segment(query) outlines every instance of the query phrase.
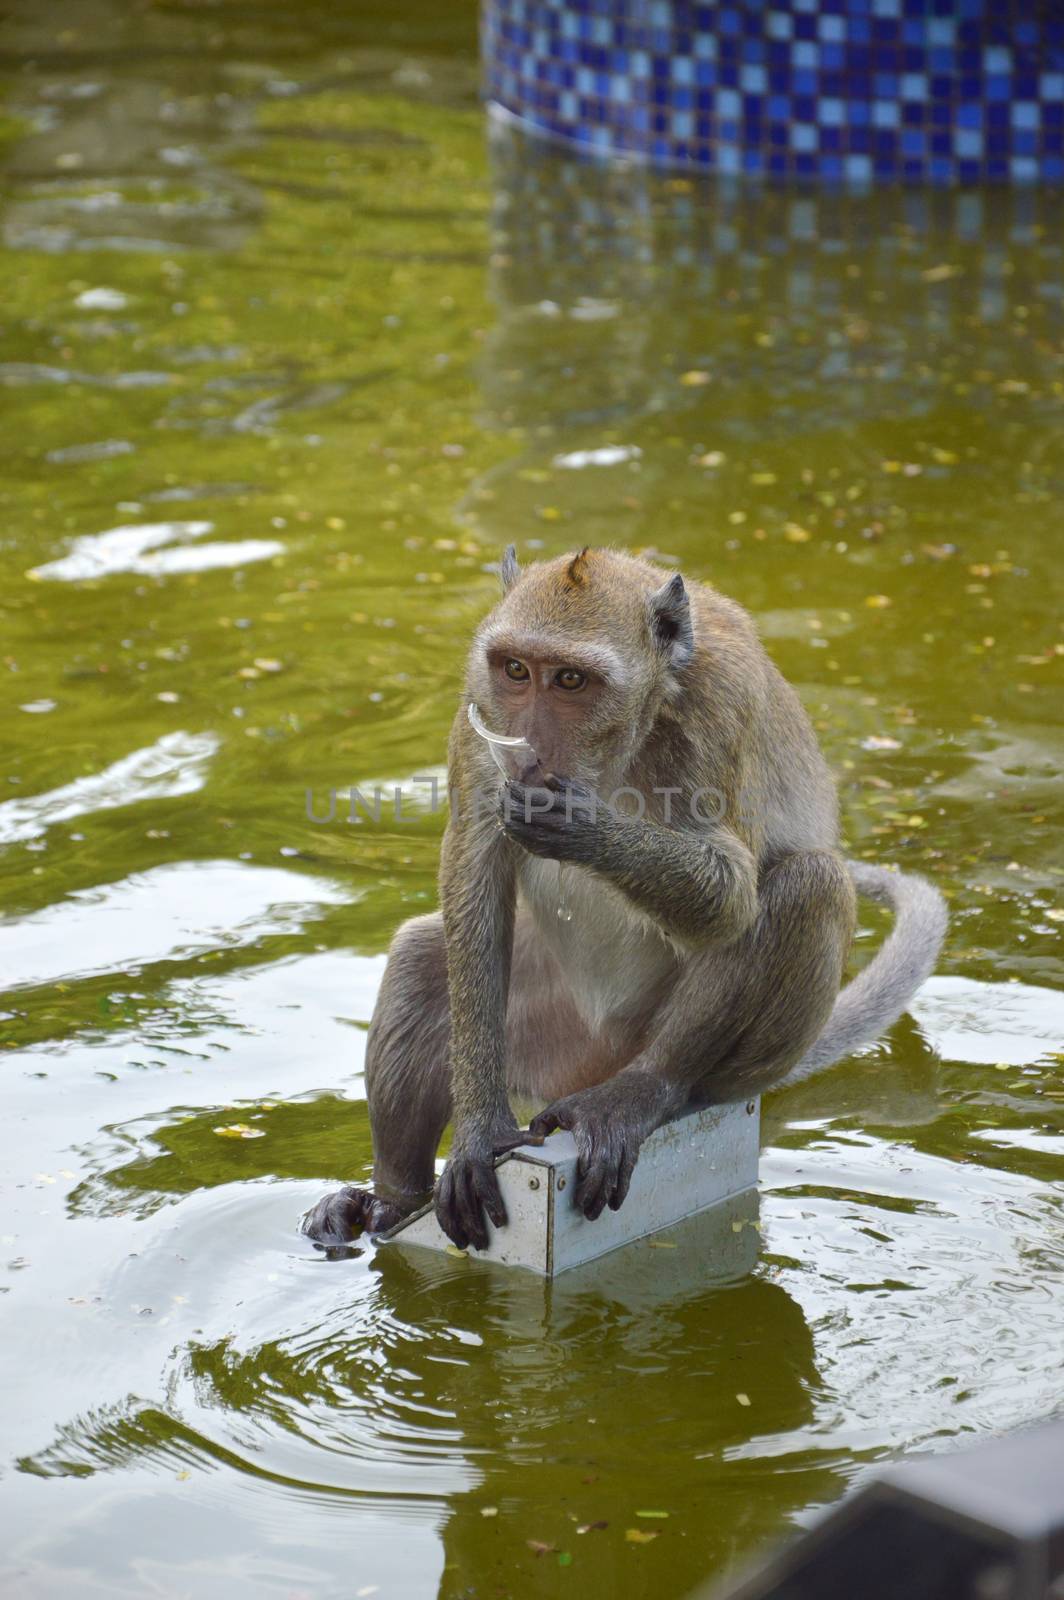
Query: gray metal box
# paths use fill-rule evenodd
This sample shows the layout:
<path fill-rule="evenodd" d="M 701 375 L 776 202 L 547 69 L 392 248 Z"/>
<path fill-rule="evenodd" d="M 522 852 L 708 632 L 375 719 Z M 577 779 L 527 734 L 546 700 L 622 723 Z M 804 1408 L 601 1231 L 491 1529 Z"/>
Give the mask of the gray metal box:
<path fill-rule="evenodd" d="M 489 1245 L 477 1258 L 525 1268 L 550 1278 L 668 1227 L 757 1186 L 760 1102 L 707 1108 L 688 1115 L 656 1131 L 643 1145 L 627 1198 L 618 1212 L 607 1210 L 590 1223 L 572 1205 L 577 1156 L 571 1133 L 554 1133 L 540 1146 L 523 1146 L 499 1160 L 497 1172 L 508 1219 L 507 1227 L 497 1230 L 489 1223 Z M 383 1237 L 391 1241 L 440 1251 L 453 1249 L 428 1205 Z"/>

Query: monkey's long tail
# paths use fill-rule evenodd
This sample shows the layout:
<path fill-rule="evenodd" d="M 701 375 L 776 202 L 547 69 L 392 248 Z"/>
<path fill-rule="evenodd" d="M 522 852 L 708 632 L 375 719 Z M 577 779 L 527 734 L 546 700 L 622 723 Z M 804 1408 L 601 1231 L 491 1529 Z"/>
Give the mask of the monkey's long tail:
<path fill-rule="evenodd" d="M 822 1034 L 781 1083 L 782 1088 L 804 1080 L 851 1053 L 855 1048 L 876 1038 L 902 1014 L 913 995 L 933 971 L 948 923 L 945 904 L 939 892 L 921 876 L 896 872 L 864 862 L 846 862 L 858 893 L 892 907 L 896 923 L 884 944 L 867 966 L 841 991 Z"/>

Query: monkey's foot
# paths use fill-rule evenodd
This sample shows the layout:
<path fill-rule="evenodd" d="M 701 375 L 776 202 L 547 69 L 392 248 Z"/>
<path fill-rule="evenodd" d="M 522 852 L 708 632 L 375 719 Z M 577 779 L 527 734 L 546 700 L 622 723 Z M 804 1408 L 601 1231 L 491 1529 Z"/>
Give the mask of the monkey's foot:
<path fill-rule="evenodd" d="M 408 1212 L 398 1205 L 384 1200 L 367 1189 L 349 1186 L 323 1197 L 303 1220 L 301 1231 L 317 1243 L 329 1248 L 345 1244 L 362 1233 L 382 1233 L 396 1225 Z"/>
<path fill-rule="evenodd" d="M 499 1157 L 526 1144 L 542 1145 L 542 1137 L 527 1130 L 504 1126 L 489 1138 L 464 1144 L 455 1143 L 435 1190 L 434 1205 L 437 1219 L 442 1229 L 458 1248 L 486 1249 L 489 1242 L 486 1217 L 497 1227 L 506 1225 L 507 1217 L 494 1167 Z"/>
<path fill-rule="evenodd" d="M 598 1217 L 606 1206 L 617 1211 L 626 1197 L 642 1143 L 669 1115 L 677 1100 L 674 1089 L 654 1074 L 629 1070 L 598 1086 L 558 1099 L 530 1120 L 530 1131 L 544 1136 L 559 1128 L 573 1132 L 578 1154 L 573 1204 L 590 1221 Z"/>

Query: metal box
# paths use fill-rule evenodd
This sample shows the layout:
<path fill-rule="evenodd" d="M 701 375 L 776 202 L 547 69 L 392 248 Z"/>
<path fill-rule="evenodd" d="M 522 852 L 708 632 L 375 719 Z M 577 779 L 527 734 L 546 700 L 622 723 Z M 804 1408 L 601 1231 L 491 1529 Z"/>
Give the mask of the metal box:
<path fill-rule="evenodd" d="M 714 1107 L 694 1112 L 657 1130 L 643 1145 L 626 1200 L 618 1211 L 606 1210 L 591 1223 L 572 1206 L 577 1157 L 573 1136 L 565 1131 L 553 1134 L 540 1146 L 523 1146 L 500 1159 L 496 1167 L 508 1218 L 507 1226 L 497 1230 L 489 1223 L 489 1245 L 476 1258 L 526 1268 L 548 1279 L 677 1223 L 757 1186 L 759 1141 L 759 1101 Z M 427 1205 L 381 1238 L 439 1251 L 453 1248 Z"/>

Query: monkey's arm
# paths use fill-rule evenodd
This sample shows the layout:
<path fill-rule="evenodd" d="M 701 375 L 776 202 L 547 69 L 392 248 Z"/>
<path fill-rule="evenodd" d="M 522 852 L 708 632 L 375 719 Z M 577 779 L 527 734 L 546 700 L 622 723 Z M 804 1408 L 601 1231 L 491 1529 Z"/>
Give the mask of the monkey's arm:
<path fill-rule="evenodd" d="M 553 780 L 550 790 L 535 790 L 510 781 L 503 792 L 501 811 L 505 833 L 532 854 L 585 866 L 620 889 L 638 909 L 653 918 L 666 934 L 691 947 L 734 941 L 753 924 L 758 912 L 757 870 L 753 855 L 735 833 L 722 824 L 708 821 L 696 832 L 683 832 L 649 820 L 619 815 L 576 783 Z"/>
<path fill-rule="evenodd" d="M 494 1155 L 521 1142 L 505 1087 L 505 1017 L 512 951 L 515 900 L 516 852 L 491 819 L 454 819 L 446 832 L 442 856 L 440 886 L 446 945 L 451 1018 L 451 1069 L 453 1108 L 453 1143 L 447 1165 L 436 1187 L 435 1209 L 442 1228 L 457 1246 L 484 1248 L 488 1242 L 484 1211 L 498 1227 L 505 1223 L 506 1215 L 494 1169 Z"/>

